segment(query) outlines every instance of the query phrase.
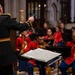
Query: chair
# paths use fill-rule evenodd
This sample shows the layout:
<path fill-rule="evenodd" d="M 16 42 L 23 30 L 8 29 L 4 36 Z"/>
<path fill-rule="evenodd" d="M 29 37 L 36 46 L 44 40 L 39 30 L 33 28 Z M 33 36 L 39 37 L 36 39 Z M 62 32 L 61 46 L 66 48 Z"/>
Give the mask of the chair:
<path fill-rule="evenodd" d="M 46 73 L 47 75 L 51 75 L 52 68 L 50 66 L 46 66 Z M 34 67 L 34 72 L 38 72 L 39 70 L 39 68 L 38 67 Z"/>
<path fill-rule="evenodd" d="M 72 73 L 72 67 L 69 67 L 67 71 L 69 75 Z"/>

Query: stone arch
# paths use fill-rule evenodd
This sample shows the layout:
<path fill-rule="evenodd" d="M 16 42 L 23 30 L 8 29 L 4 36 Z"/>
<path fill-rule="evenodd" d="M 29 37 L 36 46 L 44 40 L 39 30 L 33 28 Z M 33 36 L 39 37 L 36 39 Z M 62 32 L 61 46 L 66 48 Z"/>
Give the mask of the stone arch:
<path fill-rule="evenodd" d="M 57 18 L 57 5 L 56 7 L 55 3 L 53 3 L 52 6 L 54 10 L 54 19 L 56 22 Z"/>

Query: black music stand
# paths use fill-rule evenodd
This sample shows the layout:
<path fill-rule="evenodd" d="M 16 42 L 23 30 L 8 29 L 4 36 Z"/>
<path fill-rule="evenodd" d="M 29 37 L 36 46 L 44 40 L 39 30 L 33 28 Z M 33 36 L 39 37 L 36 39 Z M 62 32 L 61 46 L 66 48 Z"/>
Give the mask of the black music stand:
<path fill-rule="evenodd" d="M 60 47 L 52 46 L 47 46 L 46 49 L 49 50 L 56 52 L 61 53 L 62 57 L 65 58 L 69 56 L 70 56 L 71 51 L 71 47 L 64 46 Z"/>

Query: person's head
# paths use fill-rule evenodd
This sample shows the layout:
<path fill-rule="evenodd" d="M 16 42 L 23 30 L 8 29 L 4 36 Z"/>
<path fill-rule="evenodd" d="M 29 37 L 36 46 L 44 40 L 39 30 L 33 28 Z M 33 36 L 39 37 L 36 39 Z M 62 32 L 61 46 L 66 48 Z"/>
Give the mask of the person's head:
<path fill-rule="evenodd" d="M 64 23 L 60 23 L 60 28 L 62 29 L 66 28 L 65 27 Z"/>
<path fill-rule="evenodd" d="M 72 33 L 72 39 L 75 44 L 75 31 L 73 32 Z"/>
<path fill-rule="evenodd" d="M 73 33 L 75 31 L 75 27 L 72 27 L 71 30 Z"/>
<path fill-rule="evenodd" d="M 37 34 L 33 33 L 29 35 L 31 41 L 35 41 L 37 36 L 35 35 Z"/>
<path fill-rule="evenodd" d="M 52 29 L 50 28 L 48 28 L 47 33 L 48 36 L 51 36 L 52 34 Z"/>
<path fill-rule="evenodd" d="M 39 44 L 43 44 L 44 42 L 44 35 L 42 33 L 38 33 L 37 36 L 37 41 Z"/>
<path fill-rule="evenodd" d="M 22 37 L 28 36 L 27 35 L 27 30 L 23 31 L 20 32 L 20 33 Z"/>
<path fill-rule="evenodd" d="M 44 28 L 47 29 L 49 28 L 49 22 L 45 22 L 43 25 Z"/>
<path fill-rule="evenodd" d="M 56 26 L 56 32 L 59 32 L 60 31 L 60 27 L 58 26 Z"/>

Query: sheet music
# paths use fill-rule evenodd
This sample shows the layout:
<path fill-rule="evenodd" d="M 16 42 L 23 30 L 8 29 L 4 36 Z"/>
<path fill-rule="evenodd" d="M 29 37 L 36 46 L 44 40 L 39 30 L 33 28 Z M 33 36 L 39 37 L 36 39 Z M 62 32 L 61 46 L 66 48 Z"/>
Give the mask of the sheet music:
<path fill-rule="evenodd" d="M 22 56 L 25 57 L 30 58 L 41 61 L 46 62 L 53 59 L 54 58 L 62 54 L 54 52 L 51 51 L 38 48 L 34 50 L 30 50 L 29 52 L 23 54 Z"/>

